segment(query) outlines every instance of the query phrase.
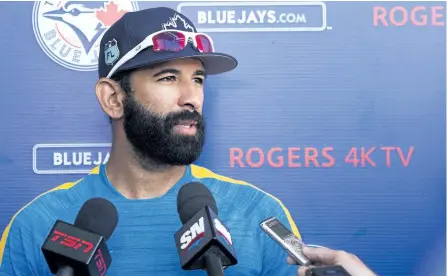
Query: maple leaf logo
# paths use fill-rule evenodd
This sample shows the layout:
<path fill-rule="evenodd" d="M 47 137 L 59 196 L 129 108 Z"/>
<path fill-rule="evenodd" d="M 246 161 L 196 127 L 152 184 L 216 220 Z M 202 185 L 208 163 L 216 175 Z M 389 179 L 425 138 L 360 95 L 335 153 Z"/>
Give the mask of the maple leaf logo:
<path fill-rule="evenodd" d="M 180 22 L 182 22 L 185 29 L 189 30 L 192 32 L 194 32 L 194 28 L 186 22 L 186 20 L 182 18 L 179 14 L 175 14 L 173 18 L 169 18 L 169 20 L 165 23 L 162 24 L 162 28 L 165 30 L 166 30 L 170 27 L 177 29 L 177 28 L 180 24 Z"/>
<path fill-rule="evenodd" d="M 105 6 L 105 7 L 100 9 L 96 11 L 96 16 L 103 25 L 105 27 L 109 27 L 112 25 L 121 18 L 124 14 L 128 12 L 128 11 L 118 9 L 118 5 L 113 2 L 115 1 L 109 1 Z"/>

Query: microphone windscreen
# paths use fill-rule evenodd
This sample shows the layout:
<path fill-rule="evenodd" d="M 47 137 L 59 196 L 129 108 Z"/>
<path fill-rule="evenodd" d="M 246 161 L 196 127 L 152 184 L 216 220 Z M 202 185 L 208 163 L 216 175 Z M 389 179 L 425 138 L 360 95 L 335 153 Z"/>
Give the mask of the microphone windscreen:
<path fill-rule="evenodd" d="M 91 232 L 101 236 L 108 240 L 114 231 L 118 223 L 118 213 L 116 207 L 109 201 L 103 198 L 91 198 L 85 202 L 78 213 L 74 223 L 75 227 Z"/>
<path fill-rule="evenodd" d="M 177 209 L 181 222 L 184 224 L 192 218 L 198 211 L 206 206 L 210 207 L 218 216 L 218 212 L 216 202 L 213 196 L 206 186 L 201 183 L 197 182 L 191 182 L 186 184 L 181 187 L 178 193 L 177 200 Z"/>

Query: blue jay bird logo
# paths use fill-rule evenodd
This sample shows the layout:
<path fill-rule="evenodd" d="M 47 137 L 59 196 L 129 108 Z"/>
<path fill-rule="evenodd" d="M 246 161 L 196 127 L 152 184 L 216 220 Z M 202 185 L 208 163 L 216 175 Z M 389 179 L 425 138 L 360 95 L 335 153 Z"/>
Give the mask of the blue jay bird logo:
<path fill-rule="evenodd" d="M 34 5 L 32 22 L 35 35 L 38 42 L 43 51 L 55 62 L 69 69 L 80 71 L 91 71 L 97 69 L 98 63 L 100 41 L 104 33 L 111 25 L 122 17 L 127 12 L 139 10 L 136 1 L 124 0 L 100 1 L 96 2 L 86 1 L 71 1 L 47 0 L 45 1 L 36 1 Z M 117 53 L 117 41 L 112 42 L 116 46 L 109 49 L 115 54 L 119 54 L 119 49 Z"/>

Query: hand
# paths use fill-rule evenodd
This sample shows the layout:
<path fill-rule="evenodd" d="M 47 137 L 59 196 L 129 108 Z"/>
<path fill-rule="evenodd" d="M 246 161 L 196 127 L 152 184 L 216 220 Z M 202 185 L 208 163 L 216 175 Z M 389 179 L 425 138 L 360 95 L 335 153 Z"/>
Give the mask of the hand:
<path fill-rule="evenodd" d="M 303 252 L 310 260 L 323 266 L 328 266 L 339 265 L 343 267 L 350 275 L 355 276 L 376 276 L 359 258 L 352 254 L 348 253 L 344 251 L 337 251 L 327 248 L 319 248 L 303 247 Z M 304 266 L 300 266 L 298 272 L 298 276 L 305 276 L 306 271 L 308 268 Z M 296 262 L 289 256 L 286 261 L 290 264 L 296 264 Z"/>

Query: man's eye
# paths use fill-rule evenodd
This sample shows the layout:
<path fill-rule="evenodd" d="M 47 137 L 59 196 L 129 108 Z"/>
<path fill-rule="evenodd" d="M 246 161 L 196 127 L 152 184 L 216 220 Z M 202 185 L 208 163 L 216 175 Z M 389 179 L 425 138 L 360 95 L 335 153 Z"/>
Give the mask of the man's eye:
<path fill-rule="evenodd" d="M 176 79 L 176 77 L 174 76 L 167 76 L 169 77 L 165 77 L 161 79 L 159 80 L 161 81 L 175 81 Z"/>
<path fill-rule="evenodd" d="M 199 84 L 203 84 L 204 80 L 205 79 L 200 78 L 196 78 L 193 80 Z"/>

